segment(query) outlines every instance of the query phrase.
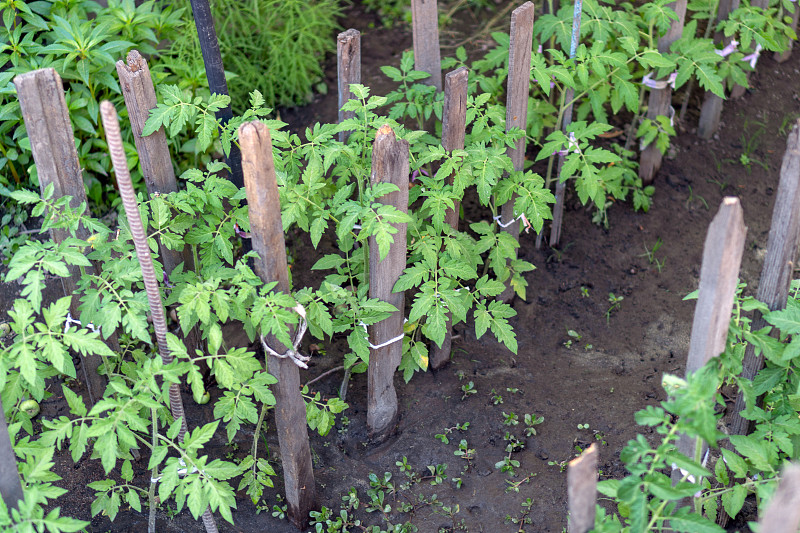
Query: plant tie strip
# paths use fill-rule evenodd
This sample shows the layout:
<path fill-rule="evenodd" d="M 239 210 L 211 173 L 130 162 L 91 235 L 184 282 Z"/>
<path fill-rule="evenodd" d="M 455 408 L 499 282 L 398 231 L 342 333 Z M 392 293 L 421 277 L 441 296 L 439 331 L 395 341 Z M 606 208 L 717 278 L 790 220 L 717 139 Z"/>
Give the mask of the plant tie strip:
<path fill-rule="evenodd" d="M 554 152 L 553 155 L 565 156 L 571 152 L 574 152 L 580 154 L 581 150 L 575 136 L 574 132 L 570 132 L 568 138 L 567 148 Z"/>
<path fill-rule="evenodd" d="M 192 467 L 191 472 L 186 468 L 186 464 L 182 458 L 179 458 L 178 462 L 181 467 L 177 471 L 178 477 L 184 477 L 188 474 L 196 473 L 200 471 L 194 466 Z M 156 477 L 151 477 L 151 483 L 157 483 L 162 477 L 161 475 Z"/>
<path fill-rule="evenodd" d="M 71 325 L 76 325 L 80 327 L 82 326 L 81 320 L 74 319 L 69 311 L 68 311 L 65 318 L 64 333 L 66 333 Z M 86 327 L 94 332 L 98 329 L 92 324 L 94 323 L 89 323 Z"/>
<path fill-rule="evenodd" d="M 251 238 L 251 236 L 249 232 L 245 232 L 237 225 L 239 224 L 235 222 L 234 224 L 234 228 L 235 234 L 241 238 L 245 238 L 247 239 Z"/>
<path fill-rule="evenodd" d="M 751 69 L 755 69 L 757 62 L 759 58 L 762 47 L 760 44 L 757 44 L 754 52 L 748 55 L 743 57 L 742 60 L 743 61 L 749 62 Z"/>
<path fill-rule="evenodd" d="M 675 90 L 675 83 L 677 75 L 677 72 L 674 72 L 669 75 L 668 79 L 664 80 L 652 80 L 652 71 L 643 77 L 642 82 L 644 85 L 653 89 L 664 89 L 670 86 Z"/>
<path fill-rule="evenodd" d="M 269 347 L 263 334 L 260 337 L 261 345 L 267 353 L 279 359 L 289 359 L 299 367 L 304 369 L 308 369 L 307 362 L 311 360 L 311 356 L 306 356 L 299 353 L 299 347 L 303 336 L 307 328 L 306 315 L 304 307 L 300 304 L 292 308 L 300 317 L 298 328 L 292 343 L 292 348 L 288 349 L 281 355 Z"/>
<path fill-rule="evenodd" d="M 738 46 L 739 42 L 734 39 L 727 45 L 723 49 L 719 50 L 715 50 L 715 53 L 724 58 L 736 51 Z"/>
<path fill-rule="evenodd" d="M 405 332 L 401 332 L 401 334 L 389 340 L 377 345 L 372 344 L 367 338 L 368 345 L 372 349 L 379 349 L 390 345 L 394 343 L 403 339 L 405 335 Z M 368 336 L 368 333 L 367 325 L 363 321 L 359 323 L 364 329 Z M 408 322 L 408 319 L 404 319 L 404 324 Z"/>
<path fill-rule="evenodd" d="M 672 463 L 672 470 L 680 470 L 681 474 L 686 477 L 687 481 L 691 483 L 695 483 L 695 476 L 691 474 L 686 470 L 682 468 L 679 468 L 677 464 Z M 706 447 L 706 449 L 701 465 L 705 469 L 707 462 L 709 458 L 709 453 L 710 449 Z M 699 491 L 693 495 L 695 498 L 700 497 L 702 491 Z M 699 484 L 703 481 L 701 476 L 697 483 Z"/>
<path fill-rule="evenodd" d="M 518 216 L 507 223 L 503 223 L 501 219 L 502 219 L 502 215 L 496 216 L 492 218 L 497 222 L 498 226 L 504 229 L 508 227 L 515 222 L 521 219 L 525 227 L 525 231 L 527 234 L 532 227 L 530 223 L 527 219 L 524 213 Z"/>

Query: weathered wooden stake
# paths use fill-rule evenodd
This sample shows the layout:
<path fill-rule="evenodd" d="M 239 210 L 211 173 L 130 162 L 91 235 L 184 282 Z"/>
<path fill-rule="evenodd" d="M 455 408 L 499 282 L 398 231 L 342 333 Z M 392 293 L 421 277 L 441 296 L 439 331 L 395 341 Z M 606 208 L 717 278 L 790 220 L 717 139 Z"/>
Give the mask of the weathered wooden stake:
<path fill-rule="evenodd" d="M 594 443 L 578 457 L 569 462 L 567 475 L 569 516 L 568 533 L 585 533 L 594 528 L 595 521 L 597 486 L 597 469 L 598 457 L 596 444 Z"/>
<path fill-rule="evenodd" d="M 350 84 L 361 84 L 361 55 L 360 32 L 355 29 L 349 29 L 338 34 L 337 41 L 338 85 L 338 119 L 340 123 L 355 116 L 355 111 L 342 111 L 342 106 L 351 99 L 356 98 L 350 90 Z M 344 143 L 350 135 L 350 131 L 339 132 L 339 140 Z"/>
<path fill-rule="evenodd" d="M 54 185 L 54 198 L 71 195 L 70 207 L 78 207 L 81 203 L 88 206 L 81 169 L 74 141 L 74 133 L 69 117 L 61 78 L 53 68 L 47 68 L 21 74 L 13 78 L 37 170 L 42 194 L 49 183 Z M 82 358 L 82 368 L 89 398 L 89 403 L 93 404 L 103 396 L 106 380 L 97 372 L 103 360 L 100 355 L 89 355 Z M 73 318 L 79 319 L 79 299 L 74 297 L 81 274 L 79 267 L 70 267 L 70 278 L 61 278 L 64 294 L 71 297 L 70 312 Z M 53 241 L 60 243 L 70 236 L 67 230 L 55 229 L 50 231 Z M 77 238 L 88 239 L 89 233 L 81 224 L 76 233 Z M 112 350 L 119 349 L 115 334 L 107 341 Z M 93 266 L 87 266 L 85 271 L 95 273 Z"/>
<path fill-rule="evenodd" d="M 266 125 L 257 121 L 244 124 L 238 129 L 242 153 L 243 174 L 248 198 L 252 246 L 259 256 L 255 263 L 255 271 L 264 283 L 277 281 L 276 291 L 290 293 L 288 270 L 277 183 L 272 152 L 271 136 Z M 267 370 L 279 380 L 274 391 L 276 400 L 275 413 L 284 478 L 289 520 L 299 529 L 305 528 L 310 513 L 317 505 L 316 491 L 307 428 L 305 404 L 301 394 L 299 368 L 288 358 L 279 358 L 268 354 Z M 284 353 L 288 347 L 284 346 L 272 336 L 267 336 L 267 343 L 275 352 Z"/>
<path fill-rule="evenodd" d="M 795 463 L 789 463 L 784 470 L 777 489 L 759 522 L 759 531 L 773 533 L 796 533 L 800 527 L 800 466 Z"/>
<path fill-rule="evenodd" d="M 768 239 L 767 251 L 757 291 L 756 298 L 767 305 L 770 310 L 785 309 L 800 236 L 800 121 L 796 121 L 787 141 L 787 149 L 783 159 L 771 226 Z M 754 346 L 748 342 L 744 355 L 742 377 L 751 381 L 763 367 L 764 361 L 763 354 L 757 355 Z M 731 418 L 730 433 L 743 435 L 748 433 L 750 422 L 738 414 L 745 408 L 745 396 L 740 392 L 737 397 Z M 755 311 L 751 327 L 752 331 L 756 331 L 768 325 L 761 314 Z"/>
<path fill-rule="evenodd" d="M 404 314 L 404 292 L 393 292 L 393 288 L 406 266 L 406 241 L 407 223 L 393 225 L 399 230 L 393 236 L 393 242 L 386 257 L 381 261 L 375 237 L 369 237 L 369 296 L 391 304 L 397 309 L 390 317 L 369 327 L 369 338 L 371 346 L 368 370 L 368 401 L 367 422 L 370 434 L 374 438 L 384 438 L 396 420 L 398 405 L 394 382 L 394 374 L 401 361 Z M 391 205 L 403 212 L 408 212 L 409 145 L 407 141 L 396 139 L 394 133 L 387 124 L 378 129 L 373 147 L 371 177 L 372 184 L 383 182 L 395 184 L 400 190 L 381 197 L 378 202 Z"/>
<path fill-rule="evenodd" d="M 535 6 L 529 0 L 512 12 L 510 26 L 509 63 L 507 87 L 507 98 L 506 129 L 520 128 L 525 132 L 527 125 L 527 114 L 530 85 L 530 72 Z M 518 241 L 520 232 L 520 223 L 514 208 L 515 197 L 512 198 L 502 206 L 500 223 L 507 226 L 503 229 Z M 524 167 L 526 140 L 524 136 L 516 142 L 514 147 L 507 150 L 507 154 L 511 159 L 515 171 L 522 171 Z M 505 302 L 511 301 L 515 292 L 509 280 L 504 291 L 497 298 Z"/>
<path fill-rule="evenodd" d="M 561 180 L 560 176 L 565 160 L 567 154 L 562 152 L 559 156 L 556 173 L 555 202 L 553 209 L 553 218 L 551 226 L 551 233 L 549 243 L 552 248 L 559 243 L 563 216 L 564 204 L 566 188 L 566 183 Z M 580 36 L 580 32 L 582 8 L 582 0 L 576 0 L 574 7 L 572 33 L 570 52 L 570 59 L 575 57 Z M 565 101 L 567 105 L 564 111 L 561 127 L 562 132 L 566 133 L 568 127 L 571 123 L 573 111 L 574 89 L 570 87 L 565 91 Z"/>
<path fill-rule="evenodd" d="M 191 6 L 200 44 L 210 91 L 213 94 L 229 95 L 220 49 L 208 0 L 191 0 Z M 238 187 L 243 187 L 242 167 L 240 150 L 236 143 L 232 143 L 230 153 L 226 161 L 231 170 L 231 181 Z M 231 104 L 215 113 L 216 117 L 225 125 L 233 116 Z M 245 247 L 250 245 L 244 241 Z"/>
<path fill-rule="evenodd" d="M 698 298 L 695 310 L 686 369 L 687 375 L 695 372 L 704 366 L 711 358 L 719 356 L 725 349 L 731 313 L 738 281 L 738 277 L 744 246 L 746 231 L 743 220 L 743 213 L 738 197 L 725 197 L 717 214 L 710 224 L 704 246 L 700 277 Z M 677 450 L 691 458 L 696 458 L 697 440 L 681 434 Z M 672 479 L 680 479 L 680 470 L 674 469 Z"/>
<path fill-rule="evenodd" d="M 735 85 L 731 91 L 730 98 L 735 99 L 741 98 L 749 87 L 750 71 L 747 74 L 747 82 L 748 80 L 747 86 Z M 752 7 L 758 7 L 763 9 L 767 8 L 769 4 L 769 0 L 752 0 L 750 3 Z"/>
<path fill-rule="evenodd" d="M 789 40 L 788 43 L 787 48 L 785 51 L 778 53 L 779 52 L 774 53 L 773 57 L 776 62 L 781 63 L 785 62 L 791 57 L 794 40 Z M 792 18 L 791 27 L 796 33 L 798 25 L 798 22 L 800 18 L 800 6 L 798 6 L 793 3 L 794 13 L 793 11 Z"/>
<path fill-rule="evenodd" d="M 716 132 L 719 126 L 723 104 L 723 99 L 709 91 L 706 91 L 704 100 L 701 111 L 697 133 L 701 138 L 708 139 Z M 730 13 L 739 7 L 739 0 L 719 0 L 716 23 L 727 19 Z M 731 42 L 732 38 L 726 37 L 719 32 L 715 37 L 715 42 L 719 43 L 721 42 L 726 46 Z"/>
<path fill-rule="evenodd" d="M 163 127 L 149 136 L 143 137 L 142 132 L 150 111 L 157 106 L 156 95 L 147 62 L 137 50 L 132 50 L 127 57 L 127 64 L 121 60 L 116 63 L 116 67 L 134 137 L 136 147 L 148 194 L 166 194 L 177 191 L 177 184 Z M 170 249 L 160 244 L 160 256 L 165 270 L 168 274 L 185 259 L 181 251 Z"/>
<path fill-rule="evenodd" d="M 421 81 L 426 84 L 435 86 L 438 92 L 442 90 L 442 76 L 438 27 L 438 15 L 437 0 L 412 0 L 411 4 L 412 10 L 412 22 L 413 44 L 415 63 L 415 70 L 427 72 L 431 74 L 430 78 Z"/>
<path fill-rule="evenodd" d="M 442 121 L 442 147 L 449 152 L 465 148 L 466 107 L 469 71 L 465 66 L 460 68 L 445 75 L 444 96 L 444 103 Z M 448 318 L 445 337 L 441 347 L 434 343 L 432 346 L 430 362 L 432 368 L 437 369 L 444 365 L 450 358 L 452 340 L 451 315 L 448 313 Z M 450 227 L 457 231 L 458 227 L 460 207 L 460 202 L 456 201 L 453 209 L 446 212 L 445 221 Z M 447 181 L 452 185 L 454 177 L 452 174 Z"/>
<path fill-rule="evenodd" d="M 661 165 L 662 155 L 655 142 L 645 146 L 640 155 L 639 176 L 645 186 L 652 183 Z M 671 22 L 670 28 L 664 36 L 659 39 L 658 50 L 662 53 L 667 53 L 670 47 L 682 34 L 686 10 L 687 0 L 677 0 L 667 5 L 677 13 L 678 19 Z M 648 102 L 647 118 L 654 120 L 659 116 L 670 116 L 672 89 L 667 85 L 661 89 L 651 89 Z"/>
<path fill-rule="evenodd" d="M 16 456 L 9 435 L 2 403 L 0 401 L 0 494 L 6 506 L 9 510 L 18 508 L 17 502 L 24 499 L 24 495 L 18 471 Z"/>

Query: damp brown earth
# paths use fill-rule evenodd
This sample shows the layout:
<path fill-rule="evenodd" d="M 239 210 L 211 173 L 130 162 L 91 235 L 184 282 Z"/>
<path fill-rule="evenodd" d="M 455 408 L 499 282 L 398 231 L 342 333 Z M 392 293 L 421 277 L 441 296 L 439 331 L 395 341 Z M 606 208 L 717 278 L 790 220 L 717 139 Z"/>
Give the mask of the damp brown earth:
<path fill-rule="evenodd" d="M 634 412 L 665 399 L 660 384 L 663 373 L 683 373 L 695 303 L 683 298 L 697 288 L 702 250 L 708 225 L 724 196 L 740 197 L 748 230 L 741 275 L 754 294 L 763 259 L 788 125 L 800 115 L 797 87 L 800 80 L 800 53 L 782 65 L 765 55 L 745 97 L 725 104 L 722 127 L 709 142 L 694 135 L 700 96 L 695 94 L 681 132 L 656 178 L 653 208 L 647 213 L 636 213 L 627 203 L 610 207 L 608 230 L 593 224 L 591 214 L 568 196 L 561 248 L 535 250 L 535 235 L 522 235 L 520 255 L 538 268 L 527 276 L 527 296 L 512 303 L 518 315 L 512 320 L 520 346 L 516 356 L 487 336 L 476 340 L 472 323 L 457 325 L 452 360 L 443 370 L 415 375 L 408 385 L 397 375 L 400 414 L 394 433 L 381 444 L 369 443 L 366 433 L 366 375 L 353 376 L 346 398 L 350 406 L 327 437 L 311 436 L 319 502 L 338 514 L 343 497 L 354 488 L 362 503 L 355 513 L 365 524 L 385 524 L 380 512 L 365 512 L 371 472 L 381 477 L 388 471 L 398 488 L 407 478 L 396 464 L 405 460 L 422 481 L 387 496 L 392 523 L 412 522 L 422 532 L 451 531 L 458 527 L 471 532 L 561 532 L 566 526 L 566 474 L 563 465 L 591 443 L 598 443 L 600 479 L 617 478 L 626 474 L 618 455 L 627 441 L 648 430 L 635 425 Z M 86 484 L 103 477 L 99 461 L 83 457 L 76 465 L 64 450 L 55 457 L 55 469 L 68 493 L 57 502 L 66 514 L 91 521 L 90 531 L 146 531 L 146 516 L 123 507 L 113 524 L 105 516 L 90 517 L 93 492 Z M 387 30 L 372 16 L 352 7 L 342 25 L 362 31 L 362 81 L 380 95 L 393 88 L 378 67 L 398 63 L 402 51 L 411 46 L 411 33 L 403 28 Z M 297 530 L 271 513 L 283 488 L 280 474 L 258 510 L 243 492 L 238 495 L 234 526 L 218 520 L 221 531 L 290 533 Z M 327 70 L 328 95 L 316 97 L 309 106 L 280 112 L 293 129 L 336 119 L 335 64 L 329 62 Z M 286 239 L 297 273 L 307 272 L 317 256 L 305 236 L 290 234 Z M 303 378 L 306 382 L 341 364 L 341 347 L 334 341 L 323 356 L 316 356 Z M 158 532 L 200 531 L 203 526 L 184 511 L 174 516 L 159 512 Z M 252 436 L 242 432 L 231 446 L 220 431 L 208 448 L 211 455 L 242 457 Z M 511 456 L 518 463 L 513 476 L 495 467 L 506 455 L 507 435 L 513 435 L 523 446 Z M 342 378 L 336 371 L 311 386 L 325 397 L 336 394 Z M 44 403 L 42 417 L 66 415 L 65 401 L 57 393 Z M 1 286 L 2 320 L 20 287 L 12 282 Z M 266 433 L 268 456 L 279 473 L 279 452 L 274 427 Z M 187 401 L 192 425 L 211 421 L 211 411 Z M 534 436 L 525 436 L 525 414 L 544 417 Z M 445 480 L 434 486 L 428 466 L 447 464 Z M 464 224 L 489 216 L 467 202 Z M 754 511 L 752 504 L 729 530 L 744 530 Z M 140 460 L 134 483 L 147 484 L 146 459 Z M 455 30 L 442 32 L 444 46 L 462 39 L 464 34 Z M 454 454 L 462 438 L 473 452 L 469 460 Z M 739 156 L 747 150 L 754 164 L 742 166 Z M 414 512 L 399 513 L 400 504 L 414 502 Z M 662 243 L 652 262 L 647 254 L 657 242 Z M 610 293 L 623 299 L 611 310 Z M 529 524 L 512 523 L 526 512 Z M 450 512 L 430 503 L 434 495 Z M 470 44 L 476 50 L 489 44 L 479 40 Z M 51 297 L 58 295 L 59 286 L 51 285 Z M 503 423 L 518 416 L 517 426 Z M 435 435 L 447 434 L 448 445 Z"/>

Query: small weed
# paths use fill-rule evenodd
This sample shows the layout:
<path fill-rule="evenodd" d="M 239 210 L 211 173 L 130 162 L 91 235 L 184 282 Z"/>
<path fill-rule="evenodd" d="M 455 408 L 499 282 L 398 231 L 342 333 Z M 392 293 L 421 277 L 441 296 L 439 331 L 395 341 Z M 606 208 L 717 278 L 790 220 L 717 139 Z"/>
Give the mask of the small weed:
<path fill-rule="evenodd" d="M 551 466 L 555 466 L 559 467 L 560 472 L 564 472 L 566 470 L 568 461 L 564 460 L 565 461 L 548 461 L 548 463 L 547 464 Z"/>
<path fill-rule="evenodd" d="M 540 424 L 544 422 L 544 417 L 539 415 L 533 414 L 524 414 L 524 423 L 526 427 L 524 431 L 526 436 L 533 436 L 537 434 L 535 426 Z"/>
<path fill-rule="evenodd" d="M 533 502 L 531 498 L 527 498 L 521 505 L 523 509 L 519 517 L 513 517 L 507 514 L 505 519 L 506 523 L 512 523 L 519 526 L 517 533 L 524 533 L 524 526 L 532 524 L 532 520 L 530 517 L 531 509 Z"/>
<path fill-rule="evenodd" d="M 443 433 L 437 434 L 434 437 L 438 439 L 445 444 L 449 444 L 449 440 L 448 435 L 452 432 L 457 430 L 462 431 L 467 431 L 469 427 L 469 422 L 466 422 L 462 424 L 456 424 L 455 426 L 443 429 Z"/>
<path fill-rule="evenodd" d="M 686 209 L 688 210 L 695 199 L 701 201 L 705 208 L 709 210 L 708 204 L 702 196 L 698 195 L 695 197 L 691 186 L 688 186 L 689 191 L 689 195 L 685 203 Z"/>
<path fill-rule="evenodd" d="M 519 424 L 519 416 L 512 412 L 508 413 L 502 412 L 502 416 L 504 417 L 503 424 L 509 426 L 515 426 Z"/>
<path fill-rule="evenodd" d="M 493 405 L 503 404 L 503 397 L 498 393 L 497 393 L 495 389 L 492 389 L 491 394 L 492 398 L 491 399 Z"/>
<path fill-rule="evenodd" d="M 520 394 L 523 392 L 518 388 L 509 387 L 505 389 L 507 390 L 506 391 L 512 394 Z"/>
<path fill-rule="evenodd" d="M 530 473 L 522 479 L 518 481 L 506 480 L 506 482 L 508 485 L 505 490 L 506 493 L 514 492 L 518 493 L 522 484 L 526 484 L 531 482 L 530 481 L 538 474 L 534 473 Z"/>
<path fill-rule="evenodd" d="M 578 424 L 577 427 L 579 429 L 589 429 L 589 424 L 587 423 L 583 423 L 585 424 Z"/>
<path fill-rule="evenodd" d="M 469 448 L 468 443 L 466 439 L 461 439 L 457 450 L 454 451 L 454 455 L 463 459 L 467 462 L 467 471 L 471 468 L 472 464 L 471 461 L 475 458 L 476 450 Z"/>
<path fill-rule="evenodd" d="M 581 286 L 580 289 L 581 297 L 586 298 L 590 297 L 590 292 L 589 288 L 585 286 Z"/>
<path fill-rule="evenodd" d="M 609 325 L 611 313 L 619 309 L 621 305 L 621 301 L 624 300 L 624 296 L 617 296 L 611 291 L 608 296 L 608 302 L 612 305 L 606 310 L 605 316 L 607 320 L 607 324 Z"/>
<path fill-rule="evenodd" d="M 570 338 L 562 344 L 568 349 L 571 349 L 573 342 L 578 342 L 582 339 L 582 335 L 571 329 L 567 329 L 567 333 Z"/>
<path fill-rule="evenodd" d="M 472 395 L 477 394 L 478 391 L 475 387 L 474 382 L 470 381 L 466 384 L 461 386 L 462 396 L 461 400 L 465 400 L 468 396 Z"/>
<path fill-rule="evenodd" d="M 637 257 L 647 257 L 648 261 L 651 265 L 655 264 L 657 268 L 659 273 L 661 273 L 666 259 L 659 260 L 656 256 L 656 252 L 659 250 L 663 243 L 663 242 L 659 236 L 656 242 L 650 250 L 645 243 L 644 247 L 645 249 L 645 254 L 641 254 Z"/>
<path fill-rule="evenodd" d="M 343 415 L 340 420 L 341 427 L 337 430 L 339 434 L 344 434 L 348 432 L 350 422 L 348 417 Z"/>

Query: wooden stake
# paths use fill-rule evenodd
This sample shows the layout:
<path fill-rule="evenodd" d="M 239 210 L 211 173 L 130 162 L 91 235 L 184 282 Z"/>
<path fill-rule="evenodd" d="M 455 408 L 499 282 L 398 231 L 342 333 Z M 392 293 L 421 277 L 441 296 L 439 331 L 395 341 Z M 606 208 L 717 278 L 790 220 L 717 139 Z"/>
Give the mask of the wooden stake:
<path fill-rule="evenodd" d="M 80 165 L 74 141 L 74 133 L 69 117 L 61 78 L 53 68 L 32 71 L 18 75 L 14 79 L 21 110 L 30 142 L 42 194 L 48 185 L 52 184 L 54 188 L 54 199 L 64 196 L 71 196 L 70 206 L 76 208 L 82 203 L 88 206 Z M 97 372 L 103 360 L 100 355 L 88 355 L 80 360 L 90 404 L 93 404 L 102 397 L 107 381 Z M 75 318 L 80 316 L 78 298 L 74 297 L 81 274 L 79 267 L 70 267 L 70 278 L 61 278 L 64 295 L 71 296 L 70 313 Z M 53 242 L 60 243 L 70 236 L 69 230 L 54 229 L 50 231 Z M 76 237 L 86 240 L 90 234 L 81 224 L 76 231 Z M 115 334 L 106 341 L 112 350 L 119 349 Z M 93 266 L 86 266 L 87 273 L 95 273 Z"/>
<path fill-rule="evenodd" d="M 652 183 L 661 165 L 662 155 L 655 142 L 646 146 L 641 152 L 640 159 L 639 176 L 645 186 Z M 682 34 L 686 10 L 687 0 L 677 0 L 667 5 L 677 13 L 678 19 L 671 22 L 670 28 L 664 36 L 658 40 L 658 48 L 661 53 L 667 53 L 670 47 Z M 670 116 L 670 110 L 672 90 L 669 85 L 662 89 L 650 89 L 647 118 L 655 120 L 657 116 Z"/>
<path fill-rule="evenodd" d="M 290 289 L 278 191 L 272 151 L 271 136 L 266 125 L 257 121 L 244 124 L 238 129 L 242 152 L 243 173 L 248 199 L 252 246 L 259 256 L 255 263 L 255 271 L 264 283 L 277 281 L 276 291 L 289 293 Z M 300 379 L 298 367 L 289 359 L 268 355 L 268 371 L 279 380 L 273 392 L 276 398 L 275 415 L 284 477 L 289 520 L 299 529 L 305 528 L 309 517 L 309 512 L 317 507 L 316 491 L 307 428 L 305 403 L 300 392 Z M 267 344 L 280 354 L 287 349 L 272 336 L 267 336 Z"/>
<path fill-rule="evenodd" d="M 16 457 L 11 440 L 9 435 L 2 403 L 0 401 L 0 494 L 6 506 L 9 510 L 18 508 L 17 502 L 24 499 L 24 495 L 19 475 Z"/>
<path fill-rule="evenodd" d="M 412 10 L 412 22 L 413 44 L 415 63 L 415 70 L 427 72 L 431 74 L 430 78 L 421 81 L 426 84 L 435 86 L 438 92 L 442 90 L 442 80 L 438 25 L 438 15 L 437 0 L 412 0 L 411 4 Z"/>
<path fill-rule="evenodd" d="M 784 470 L 777 489 L 766 509 L 763 516 L 759 522 L 759 531 L 773 533 L 796 533 L 800 527 L 800 466 L 795 463 L 789 463 Z"/>
<path fill-rule="evenodd" d="M 566 188 L 566 183 L 561 180 L 560 175 L 566 158 L 566 154 L 560 152 L 556 172 L 555 203 L 553 209 L 553 218 L 551 226 L 551 232 L 549 244 L 552 248 L 559 243 L 563 217 L 564 204 Z M 582 8 L 582 4 L 581 0 L 576 0 L 574 7 L 572 33 L 570 53 L 570 59 L 575 57 L 580 36 L 580 31 Z M 565 102 L 567 102 L 564 112 L 561 127 L 562 132 L 566 134 L 568 126 L 571 124 L 573 111 L 574 89 L 570 87 L 565 92 Z M 539 240 L 537 237 L 537 249 L 539 246 Z"/>
<path fill-rule="evenodd" d="M 725 197 L 717 214 L 710 224 L 705 242 L 700 277 L 698 300 L 696 304 L 686 368 L 686 375 L 694 373 L 705 365 L 711 358 L 719 356 L 725 349 L 728 329 L 737 285 L 746 232 L 741 205 L 737 197 Z M 678 451 L 691 458 L 696 458 L 697 440 L 682 434 L 678 443 Z M 680 471 L 676 469 L 673 473 L 673 479 L 680 479 Z"/>
<path fill-rule="evenodd" d="M 527 113 L 530 88 L 530 69 L 535 7 L 532 2 L 528 1 L 513 11 L 511 17 L 510 29 L 509 62 L 507 88 L 507 98 L 506 129 L 520 128 L 525 132 L 527 125 Z M 502 206 L 500 222 L 510 225 L 503 229 L 518 241 L 520 232 L 520 223 L 515 220 L 518 216 L 514 208 L 515 197 L 513 197 Z M 515 171 L 523 171 L 526 146 L 524 136 L 516 142 L 514 147 L 507 150 L 507 154 L 511 159 Z M 510 302 L 516 292 L 508 281 L 504 291 L 498 297 L 500 301 Z"/>
<path fill-rule="evenodd" d="M 338 85 L 338 119 L 340 123 L 355 116 L 355 111 L 342 111 L 342 106 L 351 99 L 356 98 L 350 90 L 350 84 L 361 84 L 361 55 L 360 32 L 354 29 L 349 29 L 338 34 L 337 41 Z M 346 143 L 351 131 L 344 131 L 339 133 L 340 142 Z"/>
<path fill-rule="evenodd" d="M 229 95 L 222 59 L 212 14 L 208 0 L 191 0 L 191 6 L 200 44 L 210 91 L 213 94 Z M 243 186 L 242 166 L 240 150 L 236 143 L 232 143 L 230 153 L 226 161 L 231 170 L 231 181 L 239 188 Z M 225 125 L 233 116 L 231 105 L 229 105 L 214 114 Z M 243 241 L 247 247 L 247 241 Z"/>
<path fill-rule="evenodd" d="M 442 120 L 442 147 L 449 152 L 464 149 L 465 139 L 466 115 L 466 107 L 469 71 L 465 66 L 460 68 L 445 75 L 443 116 Z M 432 368 L 437 369 L 441 367 L 449 360 L 452 341 L 451 314 L 448 313 L 448 317 L 445 337 L 441 347 L 433 343 L 430 363 Z M 456 201 L 454 209 L 446 211 L 445 222 L 452 228 L 458 232 L 460 202 Z M 452 175 L 447 179 L 452 186 L 454 176 Z"/>
<path fill-rule="evenodd" d="M 393 236 L 393 241 L 387 256 L 381 261 L 377 244 L 372 236 L 369 240 L 369 296 L 392 304 L 397 310 L 388 318 L 371 326 L 369 332 L 371 347 L 368 369 L 368 402 L 367 423 L 371 437 L 379 439 L 387 435 L 397 417 L 397 398 L 393 380 L 395 372 L 401 361 L 404 314 L 404 292 L 393 292 L 393 288 L 406 266 L 406 241 L 407 223 L 393 225 L 399 230 Z M 394 133 L 387 124 L 378 129 L 373 147 L 371 177 L 372 184 L 383 182 L 395 184 L 400 190 L 381 197 L 378 202 L 391 205 L 403 212 L 408 212 L 409 145 L 407 141 L 396 139 Z"/>
<path fill-rule="evenodd" d="M 766 256 L 759 283 L 756 298 L 767 305 L 770 310 L 785 309 L 800 236 L 800 121 L 796 121 L 787 141 L 787 149 L 784 155 L 768 241 Z M 753 380 L 763 366 L 764 362 L 763 354 L 756 355 L 753 344 L 748 343 L 744 354 L 742 377 L 749 380 Z M 737 397 L 731 419 L 730 434 L 747 435 L 750 423 L 739 414 L 745 407 L 744 395 L 740 392 Z M 752 331 L 756 331 L 768 325 L 761 314 L 755 311 L 751 327 Z"/>
<path fill-rule="evenodd" d="M 142 132 L 150 111 L 157 106 L 156 95 L 147 62 L 137 50 L 132 50 L 127 57 L 127 64 L 121 60 L 116 63 L 116 67 L 129 118 L 140 163 L 146 186 L 149 194 L 166 194 L 177 191 L 177 184 L 163 127 L 149 136 L 143 137 Z M 185 259 L 181 251 L 170 249 L 160 244 L 160 256 L 165 270 L 168 274 Z"/>
<path fill-rule="evenodd" d="M 697 133 L 701 138 L 708 139 L 716 132 L 719 127 L 720 119 L 723 106 L 723 99 L 709 91 L 706 91 L 699 121 Z M 739 0 L 719 0 L 718 11 L 716 21 L 717 23 L 727 19 L 730 13 L 739 7 Z M 719 43 L 721 42 L 726 46 L 730 43 L 732 39 L 721 34 L 715 35 L 715 42 Z"/>
<path fill-rule="evenodd" d="M 775 61 L 779 63 L 783 63 L 787 61 L 791 57 L 794 40 L 789 40 L 785 51 L 778 53 L 779 52 L 774 53 L 773 57 Z M 791 27 L 796 33 L 798 25 L 798 21 L 800 18 L 800 7 L 793 4 L 794 10 L 792 17 Z"/>
<path fill-rule="evenodd" d="M 585 533 L 594 528 L 595 520 L 597 485 L 597 467 L 598 457 L 596 444 L 594 443 L 578 457 L 569 462 L 567 475 L 569 515 L 568 533 Z"/>

